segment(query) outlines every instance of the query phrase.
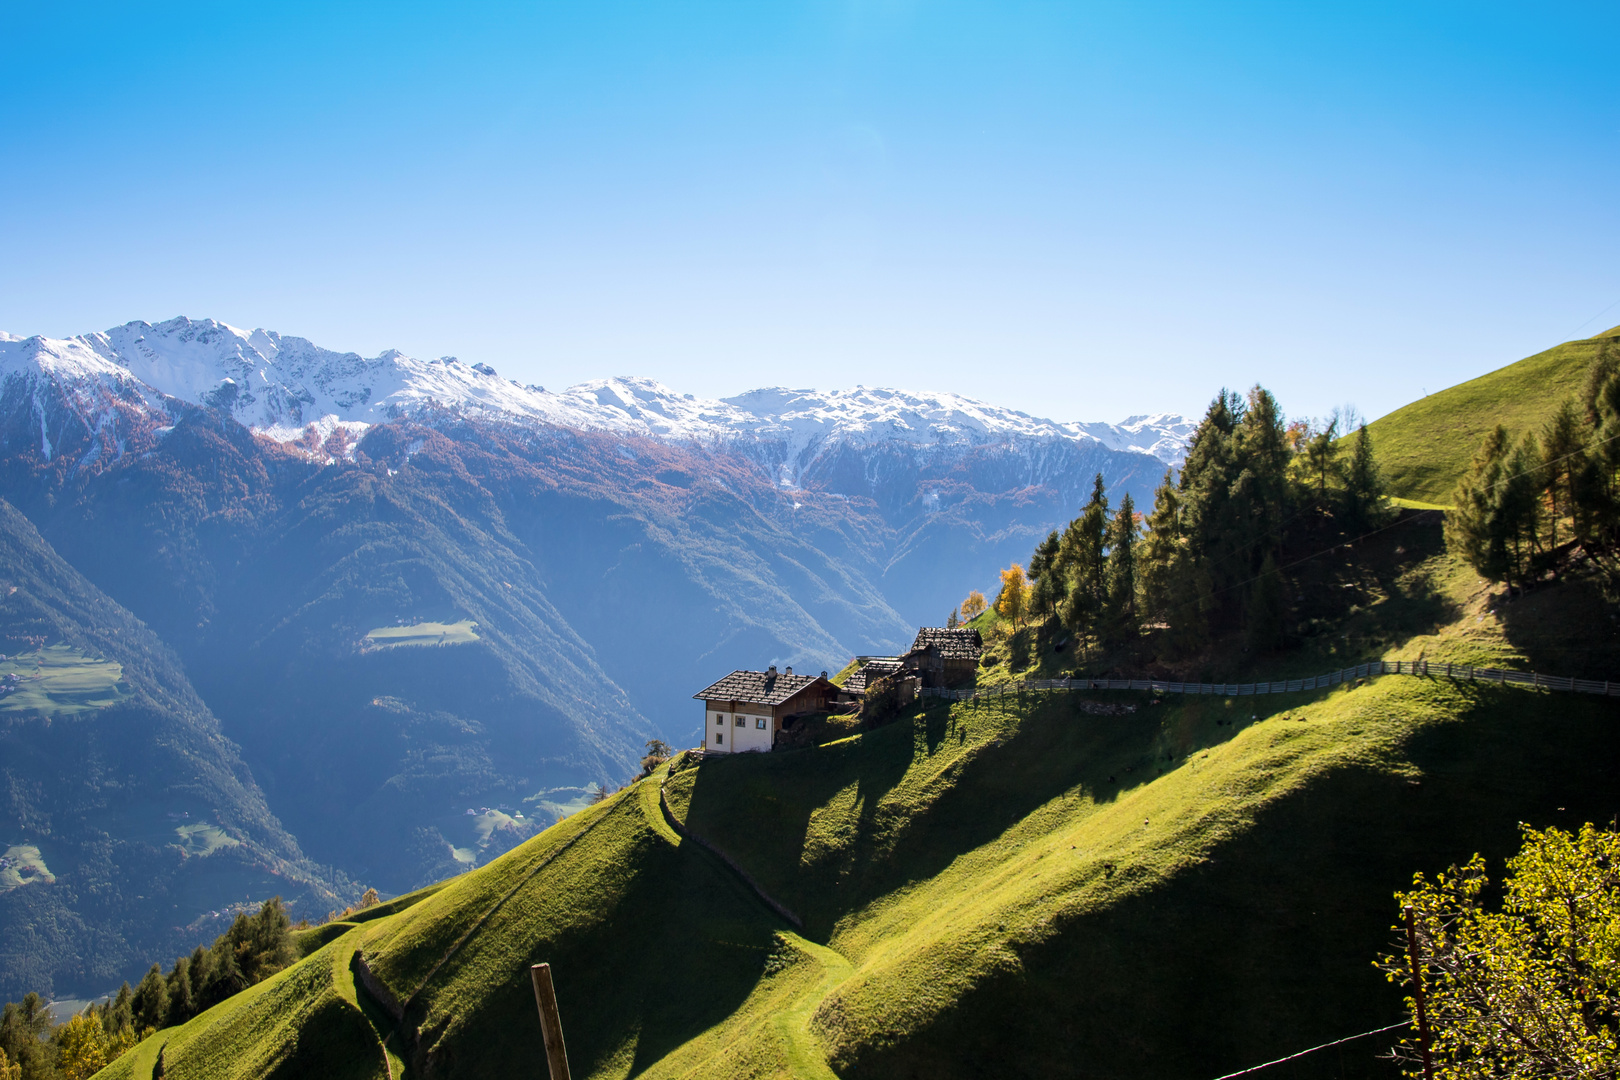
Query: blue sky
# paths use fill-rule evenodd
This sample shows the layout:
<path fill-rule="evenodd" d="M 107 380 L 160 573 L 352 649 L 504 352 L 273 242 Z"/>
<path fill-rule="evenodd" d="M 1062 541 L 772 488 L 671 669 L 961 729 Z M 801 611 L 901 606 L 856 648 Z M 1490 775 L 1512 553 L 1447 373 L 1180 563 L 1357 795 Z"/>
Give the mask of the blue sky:
<path fill-rule="evenodd" d="M 1565 339 L 1620 324 L 1620 66 L 1612 61 L 1620 10 L 1615 4 L 1315 3 L 616 3 L 583 4 L 8 4 L 1 7 L 0 330 L 58 336 L 183 314 L 282 330 L 334 348 L 460 356 L 551 387 L 614 374 L 647 374 L 693 394 L 720 396 L 759 386 L 883 385 L 956 391 L 1057 419 L 1118 419 L 1135 411 L 1199 411 L 1218 388 L 1264 382 L 1294 416 L 1353 402 L 1370 417 Z"/>

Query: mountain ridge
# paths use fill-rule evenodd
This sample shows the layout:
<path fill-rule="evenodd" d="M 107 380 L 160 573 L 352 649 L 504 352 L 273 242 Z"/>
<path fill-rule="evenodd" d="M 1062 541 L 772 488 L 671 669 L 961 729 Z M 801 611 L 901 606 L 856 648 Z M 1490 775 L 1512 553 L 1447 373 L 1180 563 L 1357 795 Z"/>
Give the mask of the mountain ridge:
<path fill-rule="evenodd" d="M 1147 454 L 1176 465 L 1196 422 L 1172 413 L 1137 414 L 1118 424 L 1052 421 L 954 394 L 864 387 L 830 391 L 763 387 L 722 399 L 700 399 L 646 378 L 624 376 L 588 381 L 558 392 L 501 378 L 488 363 L 466 364 L 451 356 L 422 360 L 391 349 L 369 359 L 316 346 L 306 339 L 263 329 L 245 330 L 217 321 L 181 317 L 155 324 L 135 321 L 101 332 L 61 339 L 0 333 L 0 379 L 24 373 L 30 364 L 57 379 L 110 382 L 131 393 L 130 379 L 157 395 L 225 410 L 246 426 L 284 442 L 302 438 L 310 424 L 320 425 L 323 439 L 338 424 L 356 438 L 370 425 L 440 407 L 578 429 L 705 443 L 737 440 L 786 444 L 788 461 L 803 469 L 822 447 L 882 443 L 979 446 L 1000 441 L 1094 442 L 1107 449 Z"/>

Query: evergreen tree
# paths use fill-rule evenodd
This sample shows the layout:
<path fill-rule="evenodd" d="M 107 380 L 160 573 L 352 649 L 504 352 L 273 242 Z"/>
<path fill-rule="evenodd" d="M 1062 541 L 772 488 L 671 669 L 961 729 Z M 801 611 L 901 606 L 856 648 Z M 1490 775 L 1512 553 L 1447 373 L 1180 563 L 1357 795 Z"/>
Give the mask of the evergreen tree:
<path fill-rule="evenodd" d="M 1062 624 L 1076 634 L 1095 638 L 1105 613 L 1107 594 L 1105 555 L 1108 524 L 1108 504 L 1103 476 L 1099 473 L 1095 476 L 1093 492 L 1081 513 L 1070 525 L 1061 539 L 1056 560 L 1066 587 L 1065 595 L 1059 600 L 1058 613 Z"/>
<path fill-rule="evenodd" d="M 1326 508 L 1329 503 L 1328 493 L 1330 478 L 1337 476 L 1338 422 L 1335 417 L 1323 428 L 1311 432 L 1304 442 L 1303 452 L 1308 463 L 1308 473 L 1314 490 L 1318 508 Z"/>
<path fill-rule="evenodd" d="M 1054 529 L 1037 547 L 1031 558 L 1027 575 L 1031 585 L 1029 599 L 1030 613 L 1037 616 L 1050 614 L 1056 609 L 1058 598 L 1064 593 L 1059 565 L 1060 536 Z"/>
<path fill-rule="evenodd" d="M 1107 536 L 1107 602 L 1106 623 L 1108 635 L 1113 640 L 1131 640 L 1137 635 L 1137 526 L 1133 500 L 1127 492 L 1110 525 Z"/>
<path fill-rule="evenodd" d="M 1362 424 L 1358 428 L 1351 461 L 1345 476 L 1344 509 L 1344 526 L 1347 531 L 1357 535 L 1382 523 L 1386 513 L 1387 497 L 1382 476 L 1377 466 L 1373 451 L 1371 436 L 1366 425 Z"/>
<path fill-rule="evenodd" d="M 1566 402 L 1543 426 L 1540 442 L 1540 467 L 1545 489 L 1545 518 L 1549 531 L 1547 547 L 1556 549 L 1563 540 L 1573 539 L 1579 529 L 1575 521 L 1577 489 L 1585 467 L 1585 434 L 1572 402 Z M 1561 534 L 1561 521 L 1567 517 L 1572 519 L 1570 528 Z"/>
<path fill-rule="evenodd" d="M 1273 555 L 1267 554 L 1250 591 L 1245 635 L 1248 649 L 1258 652 L 1272 652 L 1283 644 L 1285 618 L 1285 604 L 1282 578 Z"/>
<path fill-rule="evenodd" d="M 147 1029 L 157 1029 L 166 1026 L 170 1005 L 168 987 L 159 964 L 154 963 L 135 991 L 134 1000 L 134 1018 L 136 1030 L 143 1032 Z"/>

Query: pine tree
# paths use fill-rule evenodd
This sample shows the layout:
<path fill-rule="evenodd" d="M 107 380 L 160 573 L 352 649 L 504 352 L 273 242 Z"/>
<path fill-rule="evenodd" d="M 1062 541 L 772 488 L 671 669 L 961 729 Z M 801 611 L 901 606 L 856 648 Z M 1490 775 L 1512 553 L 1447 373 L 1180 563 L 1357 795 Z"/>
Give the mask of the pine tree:
<path fill-rule="evenodd" d="M 1037 547 L 1031 558 L 1027 575 L 1031 584 L 1029 603 L 1031 613 L 1038 616 L 1052 613 L 1056 608 L 1059 597 L 1063 591 L 1059 566 L 1060 535 L 1054 529 Z"/>
<path fill-rule="evenodd" d="M 137 1030 L 156 1029 L 164 1027 L 167 1022 L 170 1004 L 168 987 L 159 964 L 154 963 L 135 991 L 134 1000 L 134 1019 Z"/>
<path fill-rule="evenodd" d="M 1387 497 L 1383 480 L 1374 456 L 1371 437 L 1366 424 L 1361 424 L 1358 429 L 1351 461 L 1345 477 L 1344 509 L 1345 529 L 1350 533 L 1358 534 L 1381 523 L 1386 514 Z"/>
<path fill-rule="evenodd" d="M 1095 477 L 1092 495 L 1077 518 L 1072 522 L 1062 537 L 1056 559 L 1067 592 L 1058 601 L 1058 613 L 1062 624 L 1076 634 L 1096 638 L 1105 614 L 1107 596 L 1105 555 L 1108 524 L 1108 503 L 1103 476 L 1099 472 Z"/>
<path fill-rule="evenodd" d="M 1109 636 L 1114 640 L 1131 640 L 1137 635 L 1137 526 L 1133 500 L 1127 492 L 1109 527 L 1107 538 L 1107 603 L 1106 624 Z"/>
<path fill-rule="evenodd" d="M 1283 581 L 1274 556 L 1268 553 L 1264 559 L 1259 573 L 1250 590 L 1246 626 L 1246 643 L 1253 652 L 1270 652 L 1280 647 L 1284 638 L 1285 608 Z"/>
<path fill-rule="evenodd" d="M 1566 402 L 1543 426 L 1540 442 L 1540 464 L 1546 499 L 1546 520 L 1549 531 L 1547 547 L 1556 549 L 1561 542 L 1560 525 L 1563 517 L 1576 518 L 1575 503 L 1579 477 L 1585 469 L 1585 434 L 1572 402 Z M 1571 529 L 1561 539 L 1571 539 L 1579 528 L 1572 519 Z"/>

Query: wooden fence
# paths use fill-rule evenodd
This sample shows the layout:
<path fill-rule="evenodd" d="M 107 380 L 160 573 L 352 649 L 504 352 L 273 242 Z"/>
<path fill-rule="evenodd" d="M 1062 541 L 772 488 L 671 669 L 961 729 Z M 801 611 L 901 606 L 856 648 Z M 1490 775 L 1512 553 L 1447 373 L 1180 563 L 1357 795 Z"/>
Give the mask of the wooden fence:
<path fill-rule="evenodd" d="M 1536 687 L 1609 696 L 1620 696 L 1620 682 L 1578 679 L 1493 668 L 1481 668 L 1422 660 L 1372 662 L 1309 678 L 1257 683 L 1221 684 L 1142 679 L 1099 679 L 1073 678 L 1021 681 L 971 689 L 921 688 L 921 696 L 957 700 L 1001 696 L 1029 691 L 1066 690 L 1141 690 L 1163 693 L 1243 696 L 1315 690 L 1357 680 L 1395 674 Z"/>

